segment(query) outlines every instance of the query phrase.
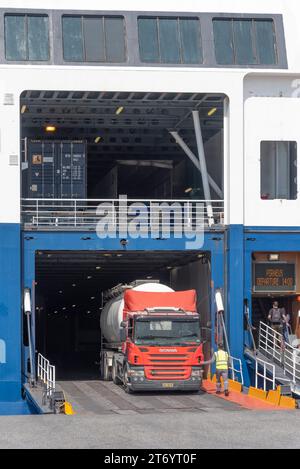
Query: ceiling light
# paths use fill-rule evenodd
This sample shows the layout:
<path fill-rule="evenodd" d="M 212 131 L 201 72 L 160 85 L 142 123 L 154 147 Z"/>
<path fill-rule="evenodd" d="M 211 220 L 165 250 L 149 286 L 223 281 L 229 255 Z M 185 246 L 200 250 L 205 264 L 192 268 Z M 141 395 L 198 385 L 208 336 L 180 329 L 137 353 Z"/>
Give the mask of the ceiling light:
<path fill-rule="evenodd" d="M 184 190 L 186 191 L 183 191 L 187 194 L 193 191 L 193 189 L 194 188 L 190 187 Z"/>
<path fill-rule="evenodd" d="M 96 266 L 96 270 L 100 270 L 101 268 L 101 266 Z"/>
<path fill-rule="evenodd" d="M 72 283 L 72 287 L 76 287 L 76 286 L 75 282 L 73 285 Z"/>
<path fill-rule="evenodd" d="M 24 114 L 26 112 L 27 108 L 27 106 L 26 105 L 22 105 L 21 110 L 21 114 Z"/>
<path fill-rule="evenodd" d="M 90 313 L 91 315 L 91 311 L 87 311 L 88 316 Z"/>
<path fill-rule="evenodd" d="M 102 137 L 101 136 L 97 136 L 94 141 L 95 143 L 99 143 L 101 141 Z"/>
<path fill-rule="evenodd" d="M 91 276 L 87 276 L 87 279 L 91 279 L 93 277 Z"/>
<path fill-rule="evenodd" d="M 104 255 L 103 253 L 104 257 L 109 257 L 113 256 L 109 253 L 104 253 Z"/>
<path fill-rule="evenodd" d="M 167 266 L 167 269 L 170 270 L 172 269 L 172 266 Z"/>
<path fill-rule="evenodd" d="M 47 125 L 45 128 L 46 132 L 47 132 L 51 133 L 56 132 L 56 126 L 52 125 Z"/>
<path fill-rule="evenodd" d="M 58 314 L 58 311 L 54 311 L 54 314 Z"/>
<path fill-rule="evenodd" d="M 92 295 L 91 300 L 94 300 L 96 298 L 93 296 Z"/>
<path fill-rule="evenodd" d="M 116 115 L 118 115 L 122 113 L 124 109 L 124 108 L 125 107 L 121 106 L 119 107 L 118 107 L 116 111 Z"/>
<path fill-rule="evenodd" d="M 211 109 L 210 109 L 207 114 L 209 117 L 210 117 L 216 113 L 217 112 L 217 108 L 215 107 Z"/>
<path fill-rule="evenodd" d="M 268 255 L 268 260 L 271 261 L 279 261 L 279 254 L 277 253 L 273 253 Z"/>
<path fill-rule="evenodd" d="M 150 276 L 147 276 L 147 279 L 152 279 L 154 277 Z"/>
<path fill-rule="evenodd" d="M 63 293 L 60 289 L 59 293 L 62 294 Z"/>
<path fill-rule="evenodd" d="M 66 310 L 66 307 L 63 307 L 62 310 Z"/>
<path fill-rule="evenodd" d="M 76 307 L 75 303 L 73 306 L 72 304 L 72 308 L 75 308 Z"/>

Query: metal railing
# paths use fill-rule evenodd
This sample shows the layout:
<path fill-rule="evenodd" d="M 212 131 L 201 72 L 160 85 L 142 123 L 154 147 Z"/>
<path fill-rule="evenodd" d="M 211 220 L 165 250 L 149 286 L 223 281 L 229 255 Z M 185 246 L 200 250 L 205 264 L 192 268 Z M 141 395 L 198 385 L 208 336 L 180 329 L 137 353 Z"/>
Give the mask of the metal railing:
<path fill-rule="evenodd" d="M 263 390 L 266 391 L 267 389 L 267 383 L 271 383 L 272 390 L 275 390 L 276 384 L 276 382 L 275 365 L 269 363 L 263 360 L 256 357 L 255 368 L 255 387 L 258 388 L 259 384 L 259 378 L 263 378 Z M 261 374 L 259 371 L 259 367 L 263 367 L 263 371 Z M 267 376 L 271 374 L 271 377 Z"/>
<path fill-rule="evenodd" d="M 296 348 L 285 342 L 283 336 L 269 326 L 262 322 L 260 322 L 259 333 L 259 349 L 268 356 L 269 356 L 283 368 L 285 376 L 286 374 L 294 384 L 300 384 L 300 349 Z"/>
<path fill-rule="evenodd" d="M 207 200 L 189 200 L 155 199 L 151 200 L 137 199 L 41 199 L 29 198 L 21 200 L 22 223 L 26 229 L 40 229 L 55 230 L 64 229 L 79 230 L 84 229 L 95 230 L 100 222 L 104 220 L 114 226 L 118 231 L 127 230 L 129 223 L 139 214 L 139 222 L 142 227 L 158 231 L 169 230 L 174 232 L 184 228 L 194 228 L 201 223 L 204 227 L 211 226 L 211 220 L 207 212 Z M 213 224 L 218 225 L 224 225 L 224 200 L 210 200 L 213 212 Z M 138 210 L 142 206 L 142 219 Z"/>
<path fill-rule="evenodd" d="M 55 366 L 51 365 L 49 361 L 39 353 L 38 355 L 37 374 L 39 380 L 44 388 L 44 400 L 48 399 L 50 400 L 52 396 L 55 391 L 56 386 L 55 373 Z"/>
<path fill-rule="evenodd" d="M 233 381 L 239 381 L 243 386 L 244 384 L 244 379 L 243 374 L 242 363 L 241 359 L 240 359 L 230 356 L 229 361 L 230 365 L 229 366 L 229 375 Z"/>

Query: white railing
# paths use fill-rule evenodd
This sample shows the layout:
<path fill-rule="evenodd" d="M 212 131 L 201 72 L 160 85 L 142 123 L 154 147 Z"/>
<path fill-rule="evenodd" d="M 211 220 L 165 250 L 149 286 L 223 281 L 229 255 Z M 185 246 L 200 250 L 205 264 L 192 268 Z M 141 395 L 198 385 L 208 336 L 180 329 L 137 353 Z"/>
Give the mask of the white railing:
<path fill-rule="evenodd" d="M 259 349 L 269 356 L 283 368 L 285 376 L 286 374 L 294 384 L 300 384 L 300 349 L 296 348 L 285 342 L 283 336 L 269 326 L 262 322 L 260 322 L 259 333 Z"/>
<path fill-rule="evenodd" d="M 259 349 L 268 354 L 271 358 L 281 364 L 283 359 L 284 345 L 284 340 L 282 335 L 273 329 L 269 326 L 262 322 L 260 322 L 259 329 Z"/>
<path fill-rule="evenodd" d="M 38 378 L 45 389 L 45 398 L 50 399 L 55 391 L 56 384 L 55 375 L 55 366 L 51 365 L 50 364 L 49 360 L 48 360 L 40 354 L 38 354 L 38 365 L 37 374 Z"/>
<path fill-rule="evenodd" d="M 258 388 L 259 384 L 259 379 L 260 377 L 263 381 L 263 390 L 266 391 L 267 389 L 267 383 L 270 383 L 271 385 L 272 390 L 275 390 L 276 384 L 275 365 L 269 363 L 256 357 L 255 368 L 255 387 Z M 264 372 L 260 373 L 259 369 L 262 368 Z"/>
<path fill-rule="evenodd" d="M 142 227 L 151 229 L 157 232 L 170 229 L 171 233 L 184 228 L 193 228 L 202 224 L 206 227 L 212 225 L 207 212 L 208 201 L 211 205 L 213 210 L 213 225 L 224 225 L 224 200 L 188 200 L 154 199 L 150 200 L 138 199 L 37 199 L 30 199 L 22 199 L 21 207 L 22 213 L 22 222 L 26 229 L 51 229 L 55 230 L 64 229 L 78 230 L 83 229 L 95 230 L 100 220 L 105 220 L 115 227 L 118 231 L 127 230 L 128 224 L 139 214 L 138 209 L 142 207 L 143 220 L 139 216 L 139 222 Z"/>
<path fill-rule="evenodd" d="M 240 359 L 230 356 L 229 361 L 229 369 L 230 377 L 235 381 L 239 381 L 243 386 L 244 384 L 244 379 L 243 374 L 242 363 L 241 359 Z"/>

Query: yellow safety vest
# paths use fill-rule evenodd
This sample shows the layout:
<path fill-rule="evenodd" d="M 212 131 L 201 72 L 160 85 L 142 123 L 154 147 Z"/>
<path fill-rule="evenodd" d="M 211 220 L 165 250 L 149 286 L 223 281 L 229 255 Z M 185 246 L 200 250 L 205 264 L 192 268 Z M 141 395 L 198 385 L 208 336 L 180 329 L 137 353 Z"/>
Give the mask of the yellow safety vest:
<path fill-rule="evenodd" d="M 216 368 L 218 370 L 227 370 L 228 368 L 228 360 L 229 358 L 228 353 L 222 350 L 215 352 Z"/>

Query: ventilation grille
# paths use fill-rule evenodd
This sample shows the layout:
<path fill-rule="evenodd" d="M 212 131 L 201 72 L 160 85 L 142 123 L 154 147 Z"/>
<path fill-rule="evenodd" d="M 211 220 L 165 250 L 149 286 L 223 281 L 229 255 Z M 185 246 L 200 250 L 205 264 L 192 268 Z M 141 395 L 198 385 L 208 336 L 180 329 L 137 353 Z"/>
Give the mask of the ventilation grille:
<path fill-rule="evenodd" d="M 9 165 L 12 166 L 18 166 L 19 161 L 18 156 L 19 155 L 9 155 Z"/>

